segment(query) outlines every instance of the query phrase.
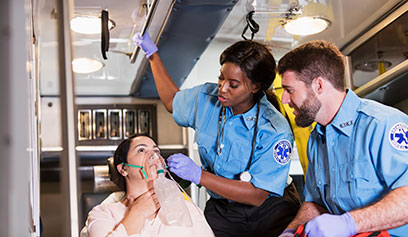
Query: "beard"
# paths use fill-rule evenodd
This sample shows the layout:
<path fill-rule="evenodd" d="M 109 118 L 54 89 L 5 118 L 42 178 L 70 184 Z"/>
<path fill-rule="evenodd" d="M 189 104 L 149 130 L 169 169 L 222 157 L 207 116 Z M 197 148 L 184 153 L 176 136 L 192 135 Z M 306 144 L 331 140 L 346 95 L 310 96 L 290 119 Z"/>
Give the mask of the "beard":
<path fill-rule="evenodd" d="M 295 122 L 297 126 L 302 127 L 307 127 L 311 125 L 315 120 L 317 114 L 321 107 L 321 103 L 314 94 L 308 92 L 308 94 L 307 98 L 302 104 L 300 107 L 294 106 L 296 105 L 292 106 L 297 110 L 298 113 L 295 118 Z"/>

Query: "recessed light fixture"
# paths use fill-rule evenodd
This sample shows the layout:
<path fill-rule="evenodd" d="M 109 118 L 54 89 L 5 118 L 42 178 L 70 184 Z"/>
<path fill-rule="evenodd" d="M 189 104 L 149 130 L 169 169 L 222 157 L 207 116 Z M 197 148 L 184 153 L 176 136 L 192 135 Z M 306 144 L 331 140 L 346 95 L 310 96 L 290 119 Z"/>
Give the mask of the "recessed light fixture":
<path fill-rule="evenodd" d="M 373 72 L 378 70 L 381 71 L 381 69 L 385 71 L 388 68 L 393 64 L 391 62 L 380 59 L 377 60 L 365 61 L 360 63 L 355 66 L 355 69 L 358 70 L 366 72 Z"/>
<path fill-rule="evenodd" d="M 332 23 L 334 18 L 332 2 L 329 0 L 315 0 L 313 1 L 306 1 L 304 5 L 300 6 L 301 8 L 301 13 L 302 14 L 288 17 L 285 22 L 284 29 L 289 33 L 294 35 L 298 35 L 302 36 L 316 34 L 321 32 L 327 29 Z"/>
<path fill-rule="evenodd" d="M 290 20 L 284 25 L 284 29 L 289 33 L 295 35 L 310 35 L 318 33 L 323 31 L 332 23 L 328 20 L 323 18 L 317 17 L 300 17 L 294 20 Z"/>
<path fill-rule="evenodd" d="M 81 73 L 83 74 L 88 73 L 92 73 L 98 71 L 104 67 L 104 64 L 100 61 L 95 59 L 87 58 L 77 58 L 72 61 L 72 63 L 73 71 L 76 73 Z"/>
<path fill-rule="evenodd" d="M 71 29 L 75 32 L 83 34 L 100 34 L 101 32 L 101 18 L 97 16 L 91 16 L 93 15 L 85 16 L 87 15 L 83 15 L 79 16 L 75 16 L 71 21 Z M 110 30 L 114 28 L 117 24 L 112 20 L 110 18 L 108 25 Z"/>

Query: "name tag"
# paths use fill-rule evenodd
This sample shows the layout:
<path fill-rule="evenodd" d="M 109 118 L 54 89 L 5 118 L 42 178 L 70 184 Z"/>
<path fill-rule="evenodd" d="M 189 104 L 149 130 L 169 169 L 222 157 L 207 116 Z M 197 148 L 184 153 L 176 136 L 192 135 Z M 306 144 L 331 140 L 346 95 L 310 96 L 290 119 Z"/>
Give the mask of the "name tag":
<path fill-rule="evenodd" d="M 352 120 L 344 123 L 341 123 L 340 126 L 342 128 L 349 126 L 353 124 L 353 121 Z"/>

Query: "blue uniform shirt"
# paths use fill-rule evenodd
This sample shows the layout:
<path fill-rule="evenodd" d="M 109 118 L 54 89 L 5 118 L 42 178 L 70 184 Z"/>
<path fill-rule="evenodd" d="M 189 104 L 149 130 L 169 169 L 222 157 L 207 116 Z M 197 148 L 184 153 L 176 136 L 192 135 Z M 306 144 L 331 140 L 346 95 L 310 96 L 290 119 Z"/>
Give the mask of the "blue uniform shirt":
<path fill-rule="evenodd" d="M 177 92 L 173 102 L 173 117 L 178 125 L 195 129 L 195 141 L 198 145 L 201 162 L 204 168 L 219 176 L 230 179 L 239 180 L 239 176 L 246 168 L 250 159 L 257 106 L 253 106 L 250 110 L 243 114 L 233 115 L 231 108 L 226 107 L 225 125 L 222 142 L 223 146 L 221 154 L 217 155 L 217 141 L 218 129 L 219 114 L 222 107 L 218 99 L 218 85 L 213 83 L 206 84 Z M 267 100 L 264 95 L 260 102 L 260 108 L 257 133 L 253 158 L 249 171 L 252 176 L 251 182 L 254 186 L 265 190 L 279 196 L 283 195 L 290 166 L 290 154 L 292 150 L 293 138 L 289 125 L 286 120 Z M 216 199 L 222 197 L 208 190 L 209 194 Z"/>
<path fill-rule="evenodd" d="M 305 191 L 305 201 L 314 202 L 326 207 L 332 214 L 339 214 L 372 204 L 380 200 L 391 190 L 408 185 L 408 116 L 398 110 L 370 100 L 361 99 L 353 92 L 348 90 L 345 99 L 333 121 L 325 127 L 317 124 L 308 141 L 308 149 L 309 167 L 307 173 Z M 408 225 L 388 231 L 391 235 L 404 236 L 408 235 Z"/>

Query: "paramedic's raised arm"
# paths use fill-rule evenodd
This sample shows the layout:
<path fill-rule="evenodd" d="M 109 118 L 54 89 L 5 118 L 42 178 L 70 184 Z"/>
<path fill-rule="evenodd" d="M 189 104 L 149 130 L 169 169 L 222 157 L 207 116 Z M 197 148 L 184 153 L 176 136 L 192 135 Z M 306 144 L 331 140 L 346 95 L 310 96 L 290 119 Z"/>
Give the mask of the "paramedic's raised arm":
<path fill-rule="evenodd" d="M 154 43 L 150 38 L 147 31 L 142 38 L 138 32 L 133 39 L 135 44 L 141 48 L 145 53 L 150 63 L 153 75 L 158 92 L 161 100 L 167 110 L 171 113 L 172 111 L 172 107 L 173 99 L 175 95 L 179 90 L 176 84 L 172 81 L 157 52 L 159 50 Z"/>

